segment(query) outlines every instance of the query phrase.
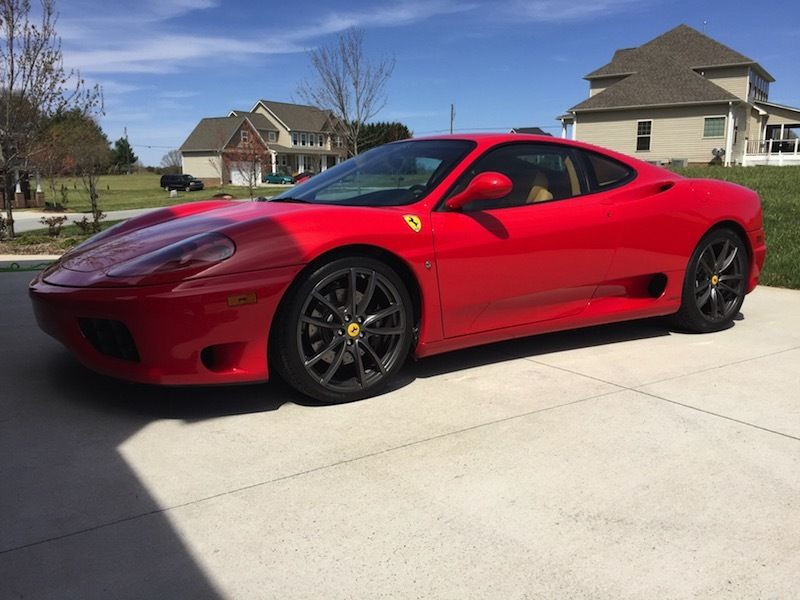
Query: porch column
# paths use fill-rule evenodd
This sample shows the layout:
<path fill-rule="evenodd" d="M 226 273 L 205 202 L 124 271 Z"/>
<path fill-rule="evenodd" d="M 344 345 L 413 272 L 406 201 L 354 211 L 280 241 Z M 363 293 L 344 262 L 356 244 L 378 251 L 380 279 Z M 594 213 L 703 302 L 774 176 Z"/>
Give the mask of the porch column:
<path fill-rule="evenodd" d="M 565 119 L 562 118 L 561 121 L 562 129 L 561 134 L 561 138 L 566 140 L 567 136 L 567 127 Z"/>
<path fill-rule="evenodd" d="M 729 107 L 727 119 L 727 127 L 725 155 L 724 166 L 731 166 L 731 157 L 733 150 L 734 121 L 733 110 L 733 103 L 729 101 Z"/>
<path fill-rule="evenodd" d="M 573 140 L 577 140 L 577 114 L 575 114 L 574 117 L 572 127 L 572 132 L 571 139 Z"/>
<path fill-rule="evenodd" d="M 305 156 L 301 154 L 302 155 L 298 155 L 298 172 L 302 172 L 301 173 L 305 171 Z"/>
<path fill-rule="evenodd" d="M 276 173 L 276 166 L 277 152 L 273 151 L 270 152 L 271 160 L 271 173 Z"/>
<path fill-rule="evenodd" d="M 322 155 L 320 159 L 321 168 L 321 172 L 326 170 L 327 168 L 327 155 Z"/>

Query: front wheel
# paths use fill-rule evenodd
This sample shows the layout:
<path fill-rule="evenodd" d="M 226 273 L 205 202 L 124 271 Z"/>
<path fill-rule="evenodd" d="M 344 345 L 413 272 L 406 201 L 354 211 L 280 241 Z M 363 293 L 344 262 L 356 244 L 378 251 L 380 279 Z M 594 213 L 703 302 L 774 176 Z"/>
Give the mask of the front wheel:
<path fill-rule="evenodd" d="M 741 308 L 746 292 L 746 285 L 749 266 L 749 259 L 746 246 L 738 234 L 726 227 L 709 232 L 699 243 L 688 263 L 682 293 L 682 303 L 680 309 L 672 318 L 673 324 L 680 329 L 696 332 L 705 332 L 718 331 L 729 327 Z"/>
<path fill-rule="evenodd" d="M 403 365 L 408 353 L 412 337 L 412 313 L 410 296 L 400 277 L 384 263 L 368 257 L 348 257 L 332 261 L 311 272 L 290 291 L 276 318 L 274 342 L 271 349 L 272 362 L 287 382 L 301 393 L 326 403 L 341 403 L 374 395 L 384 388 Z"/>

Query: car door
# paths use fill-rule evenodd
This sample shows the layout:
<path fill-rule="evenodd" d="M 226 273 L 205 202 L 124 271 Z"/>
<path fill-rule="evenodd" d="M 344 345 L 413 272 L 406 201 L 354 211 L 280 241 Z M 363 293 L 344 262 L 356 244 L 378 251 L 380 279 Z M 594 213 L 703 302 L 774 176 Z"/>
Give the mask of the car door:
<path fill-rule="evenodd" d="M 461 191 L 476 174 L 492 171 L 502 173 L 512 180 L 512 192 L 499 200 L 470 203 L 457 212 L 443 207 L 432 214 L 434 238 L 445 338 L 575 315 L 586 307 L 599 282 L 603 280 L 614 255 L 617 235 L 603 193 L 591 193 L 583 163 L 575 149 L 562 144 L 516 143 L 491 149 L 473 164 L 447 197 Z"/>

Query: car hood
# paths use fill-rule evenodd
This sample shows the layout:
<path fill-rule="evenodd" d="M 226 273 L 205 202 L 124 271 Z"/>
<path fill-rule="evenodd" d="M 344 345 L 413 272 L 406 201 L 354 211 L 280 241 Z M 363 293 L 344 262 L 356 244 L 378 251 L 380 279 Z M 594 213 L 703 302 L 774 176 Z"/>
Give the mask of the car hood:
<path fill-rule="evenodd" d="M 408 230 L 400 215 L 403 209 L 336 206 L 281 202 L 239 202 L 221 201 L 192 203 L 159 210 L 127 221 L 65 254 L 58 262 L 43 273 L 44 280 L 51 284 L 76 287 L 95 286 L 110 287 L 141 285 L 143 281 L 109 276 L 108 272 L 117 265 L 202 233 L 214 232 L 227 236 L 236 244 L 236 251 L 232 257 L 203 271 L 189 275 L 177 271 L 174 279 L 179 280 L 301 264 L 309 261 L 321 246 L 345 243 L 357 243 L 364 233 L 364 221 L 374 223 L 393 215 L 391 222 L 399 235 L 408 236 Z"/>

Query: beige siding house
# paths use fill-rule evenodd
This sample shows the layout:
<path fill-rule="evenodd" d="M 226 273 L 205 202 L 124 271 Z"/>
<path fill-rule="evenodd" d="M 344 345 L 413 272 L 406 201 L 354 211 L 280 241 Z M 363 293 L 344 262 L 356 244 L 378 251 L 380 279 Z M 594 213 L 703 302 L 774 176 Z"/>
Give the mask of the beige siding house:
<path fill-rule="evenodd" d="M 255 168 L 259 173 L 281 173 L 293 175 L 303 172 L 321 172 L 345 159 L 346 153 L 341 137 L 335 132 L 333 120 L 328 112 L 308 106 L 259 99 L 250 111 L 232 110 L 227 117 L 206 118 L 201 120 L 180 148 L 182 159 L 182 170 L 212 185 L 227 183 L 241 184 L 244 177 L 240 170 L 241 160 L 233 160 L 232 156 L 241 158 L 242 147 L 252 148 L 255 143 L 264 149 Z"/>
<path fill-rule="evenodd" d="M 607 147 L 654 163 L 735 164 L 800 164 L 800 109 L 769 102 L 769 86 L 775 79 L 757 62 L 685 25 L 681 25 L 638 47 L 617 50 L 610 62 L 585 76 L 589 83 L 589 98 L 569 109 L 561 118 L 562 134 L 565 138 L 571 125 L 571 138 Z"/>

